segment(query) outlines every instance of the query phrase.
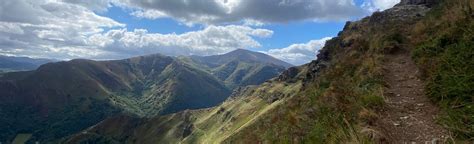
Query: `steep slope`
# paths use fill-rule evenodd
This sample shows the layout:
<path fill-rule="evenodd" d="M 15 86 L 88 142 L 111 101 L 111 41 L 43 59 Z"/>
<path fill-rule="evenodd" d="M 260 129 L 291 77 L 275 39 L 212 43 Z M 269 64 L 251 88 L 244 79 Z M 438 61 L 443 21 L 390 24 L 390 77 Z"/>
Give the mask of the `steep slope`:
<path fill-rule="evenodd" d="M 287 99 L 295 94 L 302 86 L 300 82 L 288 85 L 284 83 L 276 81 L 271 81 L 256 87 L 252 87 L 242 88 L 234 92 L 233 96 L 218 107 L 198 110 L 186 111 L 173 114 L 146 119 L 137 119 L 130 116 L 119 116 L 110 118 L 101 122 L 97 125 L 90 128 L 68 138 L 65 142 L 70 143 L 125 143 L 176 143 L 180 142 L 189 143 L 218 143 L 233 135 L 237 131 L 244 127 L 251 124 L 258 118 L 269 110 L 283 103 Z"/>
<path fill-rule="evenodd" d="M 253 141 L 274 142 L 286 141 L 290 143 L 300 141 L 326 143 L 366 143 L 370 142 L 381 143 L 404 143 L 434 141 L 445 143 L 466 139 L 471 140 L 472 128 L 472 88 L 467 87 L 472 84 L 469 68 L 472 69 L 472 36 L 473 1 L 445 1 L 437 5 L 432 5 L 434 1 L 427 0 L 416 4 L 420 5 L 402 4 L 385 12 L 375 13 L 370 17 L 354 23 L 348 23 L 338 37 L 328 42 L 321 53 L 329 52 L 330 60 L 326 70 L 322 70 L 314 85 L 305 90 L 303 97 L 298 98 L 269 114 L 258 122 L 228 139 L 228 142 L 249 142 Z M 416 73 L 417 69 L 411 58 L 424 64 L 438 63 L 440 58 L 444 65 L 431 65 L 427 67 L 420 67 L 420 73 Z M 450 40 L 448 45 L 431 44 L 433 39 L 446 38 L 446 32 Z M 445 72 L 436 74 L 425 72 L 434 69 Z M 452 85 L 449 81 L 457 78 L 458 85 Z M 445 56 L 438 58 L 430 57 L 433 53 Z M 452 136 L 447 130 L 458 133 Z M 445 110 L 437 112 L 438 106 Z M 425 4 L 433 7 L 430 11 Z M 458 51 L 453 54 L 446 51 Z M 427 83 L 426 90 L 423 83 Z M 269 137 L 262 136 L 269 134 Z M 437 89 L 429 88 L 433 86 Z M 278 121 L 269 121 L 274 119 Z"/>
<path fill-rule="evenodd" d="M 417 36 L 413 41 L 415 48 L 412 52 L 412 56 L 416 63 L 420 68 L 420 73 L 421 77 L 426 83 L 426 88 L 425 92 L 428 97 L 439 105 L 442 111 L 437 121 L 452 132 L 453 136 L 466 142 L 470 141 L 474 141 L 474 77 L 473 73 L 474 69 L 474 19 L 474 1 L 470 0 L 461 0 L 457 1 L 444 1 L 442 7 L 438 7 L 425 19 L 416 25 L 414 32 Z"/>
<path fill-rule="evenodd" d="M 348 22 L 338 37 L 329 40 L 319 54 L 317 60 L 305 65 L 288 69 L 276 78 L 261 85 L 247 88 L 234 92 L 232 97 L 221 105 L 213 108 L 157 117 L 151 120 L 141 119 L 137 127 L 129 128 L 138 135 L 129 135 L 121 131 L 114 131 L 115 127 L 122 129 L 121 125 L 107 125 L 107 121 L 70 137 L 69 142 L 84 142 L 105 141 L 151 143 L 157 142 L 208 143 L 409 143 L 413 142 L 422 143 L 426 141 L 451 142 L 455 138 L 472 140 L 472 107 L 472 70 L 473 12 L 474 2 L 469 0 L 449 1 L 422 0 L 403 0 L 401 4 L 384 12 L 376 12 L 371 16 L 356 22 Z M 124 126 L 130 125 L 127 121 L 121 121 Z M 435 130 L 425 133 L 419 132 L 422 130 Z M 391 123 L 396 120 L 404 123 Z M 457 133 L 452 136 L 448 131 Z M 112 122 L 120 119 L 111 118 Z M 416 73 L 418 67 L 421 75 Z"/>

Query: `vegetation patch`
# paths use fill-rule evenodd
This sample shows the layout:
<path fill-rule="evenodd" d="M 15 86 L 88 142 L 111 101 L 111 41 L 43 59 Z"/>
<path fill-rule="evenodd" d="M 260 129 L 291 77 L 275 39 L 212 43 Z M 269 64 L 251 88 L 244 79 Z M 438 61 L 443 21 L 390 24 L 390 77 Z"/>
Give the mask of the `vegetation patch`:
<path fill-rule="evenodd" d="M 457 138 L 473 140 L 474 134 L 474 53 L 474 35 L 473 8 L 474 2 L 461 0 L 459 1 L 445 1 L 446 7 L 438 8 L 438 10 L 432 13 L 429 18 L 416 26 L 419 33 L 429 33 L 424 36 L 428 40 L 418 42 L 417 46 L 413 53 L 413 57 L 423 70 L 423 76 L 427 81 L 426 91 L 427 95 L 440 105 L 443 111 L 442 115 L 439 119 L 440 123 L 453 132 Z M 439 30 L 433 33 L 432 29 Z"/>

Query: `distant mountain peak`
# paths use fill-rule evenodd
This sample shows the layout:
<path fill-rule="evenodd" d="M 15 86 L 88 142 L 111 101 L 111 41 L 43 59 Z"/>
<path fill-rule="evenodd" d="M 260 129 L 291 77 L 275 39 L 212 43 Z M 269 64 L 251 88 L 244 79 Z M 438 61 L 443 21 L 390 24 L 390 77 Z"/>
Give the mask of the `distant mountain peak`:
<path fill-rule="evenodd" d="M 235 53 L 258 53 L 256 52 L 245 49 L 237 49 L 235 50 L 234 50 L 226 54 Z"/>
<path fill-rule="evenodd" d="M 6 56 L 0 55 L 0 72 L 4 70 L 7 71 L 24 71 L 33 70 L 39 67 L 40 65 L 56 61 L 58 60 L 36 58 L 22 57 Z"/>
<path fill-rule="evenodd" d="M 204 61 L 212 63 L 217 65 L 225 63 L 228 63 L 232 61 L 241 61 L 254 62 L 271 64 L 284 67 L 287 68 L 294 66 L 293 65 L 263 53 L 252 51 L 245 49 L 236 49 L 236 50 L 224 54 L 218 55 L 197 57 L 193 57 L 202 60 L 200 61 Z"/>

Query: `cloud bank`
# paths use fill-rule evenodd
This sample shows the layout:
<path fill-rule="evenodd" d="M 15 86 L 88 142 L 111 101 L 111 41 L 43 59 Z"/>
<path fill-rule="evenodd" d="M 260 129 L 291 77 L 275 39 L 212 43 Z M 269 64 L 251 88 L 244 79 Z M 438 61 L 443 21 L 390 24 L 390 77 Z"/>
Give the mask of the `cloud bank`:
<path fill-rule="evenodd" d="M 264 38 L 269 37 L 273 34 L 273 31 L 265 29 L 256 29 L 245 26 L 228 25 L 230 26 L 211 26 L 199 31 L 188 32 L 180 35 L 174 34 L 168 34 L 150 33 L 144 29 L 136 29 L 132 31 L 129 31 L 125 29 L 111 30 L 106 33 L 93 35 L 87 39 L 86 43 L 92 46 L 97 46 L 102 50 L 108 52 L 107 55 L 115 57 L 127 57 L 155 53 L 161 53 L 167 55 L 209 55 L 225 53 L 236 49 L 253 48 L 261 47 L 261 44 L 254 39 L 254 37 Z"/>
<path fill-rule="evenodd" d="M 265 23 L 285 23 L 293 21 L 310 20 L 346 20 L 352 17 L 363 15 L 363 10 L 354 4 L 353 0 L 152 0 L 120 0 L 113 2 L 124 7 L 135 9 L 132 14 L 139 17 L 151 19 L 166 17 L 172 17 L 184 23 L 190 23 L 213 24 L 225 23 L 242 22 L 246 20 L 257 21 Z"/>
<path fill-rule="evenodd" d="M 109 6 L 108 2 L 100 1 L 88 2 L 69 0 L 65 1 L 43 0 L 9 0 L 0 2 L 0 55 L 39 57 L 65 59 L 78 58 L 111 59 L 124 58 L 132 56 L 154 53 L 161 53 L 169 55 L 207 55 L 223 53 L 240 48 L 254 48 L 261 47 L 260 43 L 255 40 L 254 37 L 264 38 L 271 37 L 273 31 L 265 29 L 257 29 L 246 26 L 226 25 L 228 26 L 209 26 L 201 30 L 189 32 L 180 35 L 174 34 L 170 34 L 150 33 L 146 30 L 142 29 L 129 30 L 125 29 L 125 25 L 109 18 L 97 15 L 94 10 L 100 11 Z"/>

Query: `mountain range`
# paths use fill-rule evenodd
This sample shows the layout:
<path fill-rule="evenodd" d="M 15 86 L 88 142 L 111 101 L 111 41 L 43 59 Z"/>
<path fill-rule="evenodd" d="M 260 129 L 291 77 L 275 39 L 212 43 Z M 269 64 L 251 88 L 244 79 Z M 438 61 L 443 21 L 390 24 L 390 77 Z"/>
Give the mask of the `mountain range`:
<path fill-rule="evenodd" d="M 19 71 L 24 71 L 33 70 L 39 67 L 40 65 L 52 62 L 56 61 L 55 60 L 47 59 L 37 59 L 25 57 L 20 57 L 4 56 L 0 55 L 0 73 L 4 72 Z"/>
<path fill-rule="evenodd" d="M 106 117 L 119 113 L 125 113 L 139 117 L 148 117 L 178 112 L 182 110 L 204 108 L 215 106 L 227 99 L 234 88 L 249 85 L 257 85 L 277 75 L 291 65 L 266 55 L 246 50 L 237 50 L 223 55 L 199 57 L 172 57 L 156 54 L 131 58 L 122 60 L 100 61 L 81 59 L 45 64 L 32 71 L 6 73 L 0 79 L 0 105 L 2 117 L 0 124 L 3 128 L 0 137 L 10 138 L 20 131 L 32 133 L 38 139 L 59 138 L 90 126 L 102 120 Z"/>

